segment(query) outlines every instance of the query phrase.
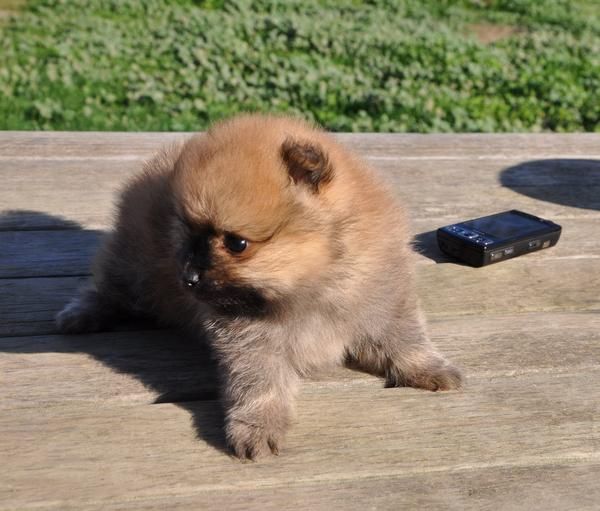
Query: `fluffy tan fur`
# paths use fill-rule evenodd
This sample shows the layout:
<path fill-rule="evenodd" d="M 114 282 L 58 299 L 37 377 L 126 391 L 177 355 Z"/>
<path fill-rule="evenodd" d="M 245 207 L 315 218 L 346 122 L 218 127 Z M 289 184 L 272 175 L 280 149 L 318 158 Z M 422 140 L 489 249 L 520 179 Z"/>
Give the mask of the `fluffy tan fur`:
<path fill-rule="evenodd" d="M 427 336 L 414 287 L 413 253 L 403 210 L 364 162 L 325 133 L 301 121 L 282 117 L 247 115 L 228 120 L 178 146 L 167 148 L 145 166 L 145 170 L 128 185 L 121 196 L 115 229 L 101 249 L 94 268 L 95 284 L 72 301 L 56 318 L 61 332 L 79 332 L 108 328 L 120 314 L 151 313 L 163 322 L 206 333 L 221 367 L 227 439 L 236 456 L 252 459 L 267 450 L 276 453 L 293 414 L 293 403 L 299 377 L 317 369 L 347 362 L 385 378 L 389 386 L 407 385 L 432 390 L 459 388 L 461 374 L 434 349 Z"/>

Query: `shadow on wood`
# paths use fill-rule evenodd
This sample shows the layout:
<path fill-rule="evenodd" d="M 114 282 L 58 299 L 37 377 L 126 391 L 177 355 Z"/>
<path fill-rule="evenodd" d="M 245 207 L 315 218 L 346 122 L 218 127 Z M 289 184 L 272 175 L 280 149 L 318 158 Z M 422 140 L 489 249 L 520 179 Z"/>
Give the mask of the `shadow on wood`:
<path fill-rule="evenodd" d="M 415 251 L 436 262 L 437 263 L 441 263 L 452 262 L 438 247 L 436 235 L 436 230 L 416 234 L 413 239 L 412 244 Z"/>
<path fill-rule="evenodd" d="M 2 231 L 16 231 L 31 230 L 31 225 L 37 225 L 36 230 L 82 230 L 81 226 L 76 222 L 70 220 L 55 216 L 48 215 L 40 212 L 28 210 L 3 210 L 0 214 L 2 221 Z"/>
<path fill-rule="evenodd" d="M 439 264 L 442 263 L 452 263 L 461 266 L 467 266 L 466 264 L 457 259 L 448 256 L 442 252 L 438 245 L 436 230 L 420 233 L 415 235 L 412 241 L 412 244 L 415 251 Z"/>
<path fill-rule="evenodd" d="M 207 344 L 203 339 L 203 333 L 193 337 L 177 330 L 161 329 L 150 320 L 135 319 L 118 325 L 110 332 L 85 335 L 46 335 L 22 337 L 7 337 L 0 340 L 0 351 L 16 353 L 85 353 L 118 373 L 130 375 L 137 379 L 147 388 L 158 395 L 154 403 L 173 403 L 189 412 L 192 417 L 197 436 L 219 450 L 227 452 L 223 430 L 224 417 L 218 396 L 218 374 Z M 71 230 L 76 229 L 83 230 L 77 223 L 36 212 L 25 211 L 21 213 L 29 218 L 34 215 L 50 224 L 60 224 Z M 32 297 L 36 292 L 36 286 L 52 287 L 54 281 L 58 287 L 65 278 L 23 278 L 31 288 L 28 293 Z M 36 248 L 51 253 L 59 252 L 65 248 L 52 245 L 65 242 L 57 230 L 56 235 L 46 237 L 45 246 Z M 10 215 L 11 222 L 18 226 L 21 222 L 18 211 L 9 211 L 0 215 Z M 211 402 L 211 407 L 197 406 L 198 401 Z M 57 300 L 65 301 L 64 293 L 56 292 Z M 56 303 L 56 310 L 60 309 L 65 303 Z M 94 231 L 100 237 L 101 231 Z M 53 292 L 45 288 L 44 292 Z M 32 253 L 32 260 L 37 259 Z"/>
<path fill-rule="evenodd" d="M 549 159 L 529 161 L 507 168 L 500 173 L 500 181 L 502 185 L 524 195 L 537 199 L 567 206 L 586 209 L 600 210 L 600 161 L 587 159 Z"/>

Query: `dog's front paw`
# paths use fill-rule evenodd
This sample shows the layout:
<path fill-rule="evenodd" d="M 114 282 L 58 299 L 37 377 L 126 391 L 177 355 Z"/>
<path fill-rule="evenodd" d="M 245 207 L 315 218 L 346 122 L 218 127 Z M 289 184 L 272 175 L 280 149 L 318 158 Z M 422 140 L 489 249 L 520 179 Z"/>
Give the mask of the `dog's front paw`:
<path fill-rule="evenodd" d="M 102 325 L 98 312 L 90 303 L 78 297 L 74 299 L 70 302 L 56 315 L 55 320 L 58 331 L 64 334 L 70 334 L 85 333 L 99 331 Z"/>
<path fill-rule="evenodd" d="M 434 357 L 414 365 L 410 369 L 402 371 L 396 366 L 391 368 L 388 372 L 386 382 L 386 386 L 390 387 L 401 386 L 406 386 L 423 389 L 431 391 L 441 391 L 456 390 L 461 388 L 463 384 L 463 378 L 460 370 L 454 366 L 442 357 Z"/>
<path fill-rule="evenodd" d="M 254 460 L 264 454 L 270 452 L 278 456 L 280 446 L 285 432 L 285 428 L 280 426 L 263 424 L 257 424 L 235 419 L 228 422 L 226 429 L 226 433 L 227 441 L 235 456 L 243 460 Z"/>
<path fill-rule="evenodd" d="M 456 390 L 461 388 L 463 383 L 463 378 L 460 370 L 451 364 L 448 364 L 441 367 L 433 369 L 420 377 L 418 382 L 420 387 L 432 391 L 439 391 Z"/>
<path fill-rule="evenodd" d="M 441 391 L 456 390 L 461 388 L 463 383 L 463 378 L 459 369 L 444 360 L 438 363 L 434 363 L 408 378 L 407 385 L 432 391 Z"/>

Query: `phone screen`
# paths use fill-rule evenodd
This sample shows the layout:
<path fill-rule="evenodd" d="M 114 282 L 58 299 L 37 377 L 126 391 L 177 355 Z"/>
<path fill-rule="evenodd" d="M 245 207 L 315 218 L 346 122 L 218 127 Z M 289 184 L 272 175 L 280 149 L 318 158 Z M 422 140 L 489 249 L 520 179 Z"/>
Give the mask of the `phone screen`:
<path fill-rule="evenodd" d="M 542 226 L 539 221 L 513 213 L 507 212 L 468 221 L 461 223 L 464 227 L 478 231 L 499 239 L 511 238 L 518 235 L 525 236 L 539 230 Z"/>

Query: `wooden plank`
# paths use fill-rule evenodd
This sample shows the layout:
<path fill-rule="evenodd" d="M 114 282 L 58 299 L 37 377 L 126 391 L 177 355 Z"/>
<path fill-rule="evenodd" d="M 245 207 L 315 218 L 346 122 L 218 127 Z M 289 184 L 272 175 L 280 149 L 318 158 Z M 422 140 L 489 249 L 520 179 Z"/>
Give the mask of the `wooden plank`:
<path fill-rule="evenodd" d="M 583 374 L 548 376 L 537 374 L 498 379 L 472 379 L 465 392 L 437 394 L 408 389 L 377 389 L 352 385 L 348 387 L 313 386 L 303 392 L 299 402 L 297 423 L 290 433 L 282 455 L 244 464 L 232 459 L 217 448 L 222 445 L 220 412 L 214 401 L 125 407 L 70 406 L 34 407 L 0 415 L 0 454 L 5 462 L 0 500 L 4 508 L 79 506 L 85 502 L 98 506 L 125 497 L 129 502 L 159 497 L 189 497 L 200 493 L 310 485 L 321 482 L 331 484 L 465 470 L 561 465 L 581 463 L 598 464 L 599 420 L 597 404 L 600 372 L 588 370 Z"/>
<path fill-rule="evenodd" d="M 535 312 L 505 315 L 484 315 L 449 317 L 437 316 L 430 319 L 429 330 L 435 344 L 451 359 L 464 368 L 466 374 L 492 377 L 516 375 L 529 372 L 545 372 L 552 374 L 577 368 L 594 367 L 600 363 L 600 312 L 552 312 L 548 313 Z"/>
<path fill-rule="evenodd" d="M 43 159 L 30 161 L 0 161 L 0 177 L 4 183 L 0 193 L 0 202 L 2 209 L 0 216 L 0 230 L 31 229 L 71 229 L 82 226 L 104 228 L 111 224 L 113 207 L 119 189 L 129 177 L 142 168 L 142 161 L 95 161 L 83 160 L 79 161 L 47 160 Z"/>
<path fill-rule="evenodd" d="M 485 278 L 478 268 L 448 264 L 429 266 L 420 266 L 418 274 L 420 295 L 425 311 L 431 314 L 449 316 L 471 314 L 504 314 L 514 312 L 539 311 L 600 311 L 600 258 L 556 259 L 541 259 L 525 256 L 485 268 Z"/>
<path fill-rule="evenodd" d="M 545 161 L 543 165 L 524 162 L 520 160 L 503 161 L 451 160 L 441 162 L 433 159 L 418 161 L 377 161 L 372 163 L 390 184 L 415 221 L 428 220 L 449 223 L 506 209 L 520 208 L 538 215 L 558 220 L 565 218 L 600 217 L 600 163 L 588 160 Z M 141 168 L 141 161 L 121 161 L 9 160 L 0 162 L 0 177 L 4 184 L 0 192 L 0 202 L 4 211 L 0 215 L 0 230 L 55 228 L 72 228 L 77 225 L 95 229 L 105 229 L 110 225 L 114 202 L 118 190 L 128 178 Z"/>
<path fill-rule="evenodd" d="M 81 230 L 17 231 L 0 232 L 0 278 L 63 276 L 75 276 L 89 274 L 91 261 L 103 234 L 100 230 Z M 528 256 L 526 260 L 533 260 L 563 258 L 600 257 L 600 237 L 593 235 L 600 226 L 600 219 L 591 218 L 569 219 L 561 220 L 563 233 L 557 246 Z M 451 258 L 445 256 L 438 248 L 434 230 L 441 225 L 434 218 L 413 222 L 413 230 L 418 233 L 415 239 L 415 247 L 420 253 L 416 264 L 432 264 L 436 262 L 453 262 Z"/>
<path fill-rule="evenodd" d="M 305 484 L 290 483 L 288 487 L 247 488 L 236 490 L 200 492 L 191 496 L 161 497 L 149 499 L 137 499 L 133 502 L 116 498 L 107 503 L 86 505 L 77 509 L 85 510 L 100 509 L 108 511 L 127 510 L 163 510 L 216 509 L 239 510 L 257 509 L 266 511 L 309 509 L 314 511 L 383 510 L 396 510 L 400 508 L 429 509 L 529 511 L 564 511 L 568 509 L 580 511 L 597 511 L 600 498 L 600 463 L 583 463 L 575 460 L 570 464 L 551 463 L 547 465 L 468 468 L 440 472 L 340 481 L 328 481 Z"/>
<path fill-rule="evenodd" d="M 540 154 L 550 157 L 600 157 L 599 143 L 600 135 L 591 133 L 564 134 L 425 134 L 346 133 L 334 135 L 342 142 L 367 155 L 403 158 L 456 158 L 467 159 L 475 157 L 482 158 L 517 158 Z M 143 157 L 155 150 L 158 145 L 169 143 L 188 137 L 191 133 L 129 133 L 107 132 L 2 132 L 0 140 L 0 156 L 27 159 L 49 157 L 86 157 L 109 158 L 117 156 Z"/>
<path fill-rule="evenodd" d="M 47 336 L 0 338 L 0 372 L 4 391 L 0 395 L 0 410 L 56 405 L 64 403 L 92 402 L 99 406 L 186 401 L 215 398 L 217 394 L 217 372 L 200 340 L 186 338 L 178 331 L 109 332 L 83 336 Z M 600 313 L 531 313 L 502 316 L 480 316 L 463 318 L 438 318 L 430 322 L 429 329 L 435 345 L 461 368 L 467 377 L 494 378 L 532 373 L 558 374 L 600 367 Z M 341 369 L 323 372 L 306 381 L 305 386 L 325 383 L 332 386 L 358 384 L 379 388 L 383 385 L 382 380 L 352 370 Z"/>
<path fill-rule="evenodd" d="M 579 258 L 545 258 L 541 255 L 533 254 L 487 267 L 483 270 L 454 264 L 432 264 L 418 265 L 419 292 L 425 311 L 431 316 L 441 315 L 508 314 L 515 312 L 542 311 L 600 311 L 600 258 L 583 256 Z M 41 335 L 55 332 L 53 317 L 88 280 L 84 277 L 53 277 L 55 278 L 0 279 L 0 336 L 23 335 Z"/>
<path fill-rule="evenodd" d="M 108 160 L 116 158 L 120 159 L 127 158 L 134 159 L 145 158 L 163 144 L 175 143 L 188 137 L 192 133 L 154 132 L 139 133 L 129 132 L 33 132 L 5 131 L 0 138 L 0 153 L 3 157 L 18 158 L 25 160 L 30 160 L 42 158 L 87 158 L 91 156 Z"/>
<path fill-rule="evenodd" d="M 563 218 L 600 217 L 600 161 L 590 160 L 553 160 L 542 156 L 532 161 L 479 161 L 475 159 L 467 161 L 439 161 L 373 162 L 380 175 L 389 182 L 394 192 L 407 207 L 412 218 L 416 221 L 436 218 L 438 222 L 448 219 L 448 223 L 509 209 L 522 209 L 542 217 L 559 219 Z"/>

